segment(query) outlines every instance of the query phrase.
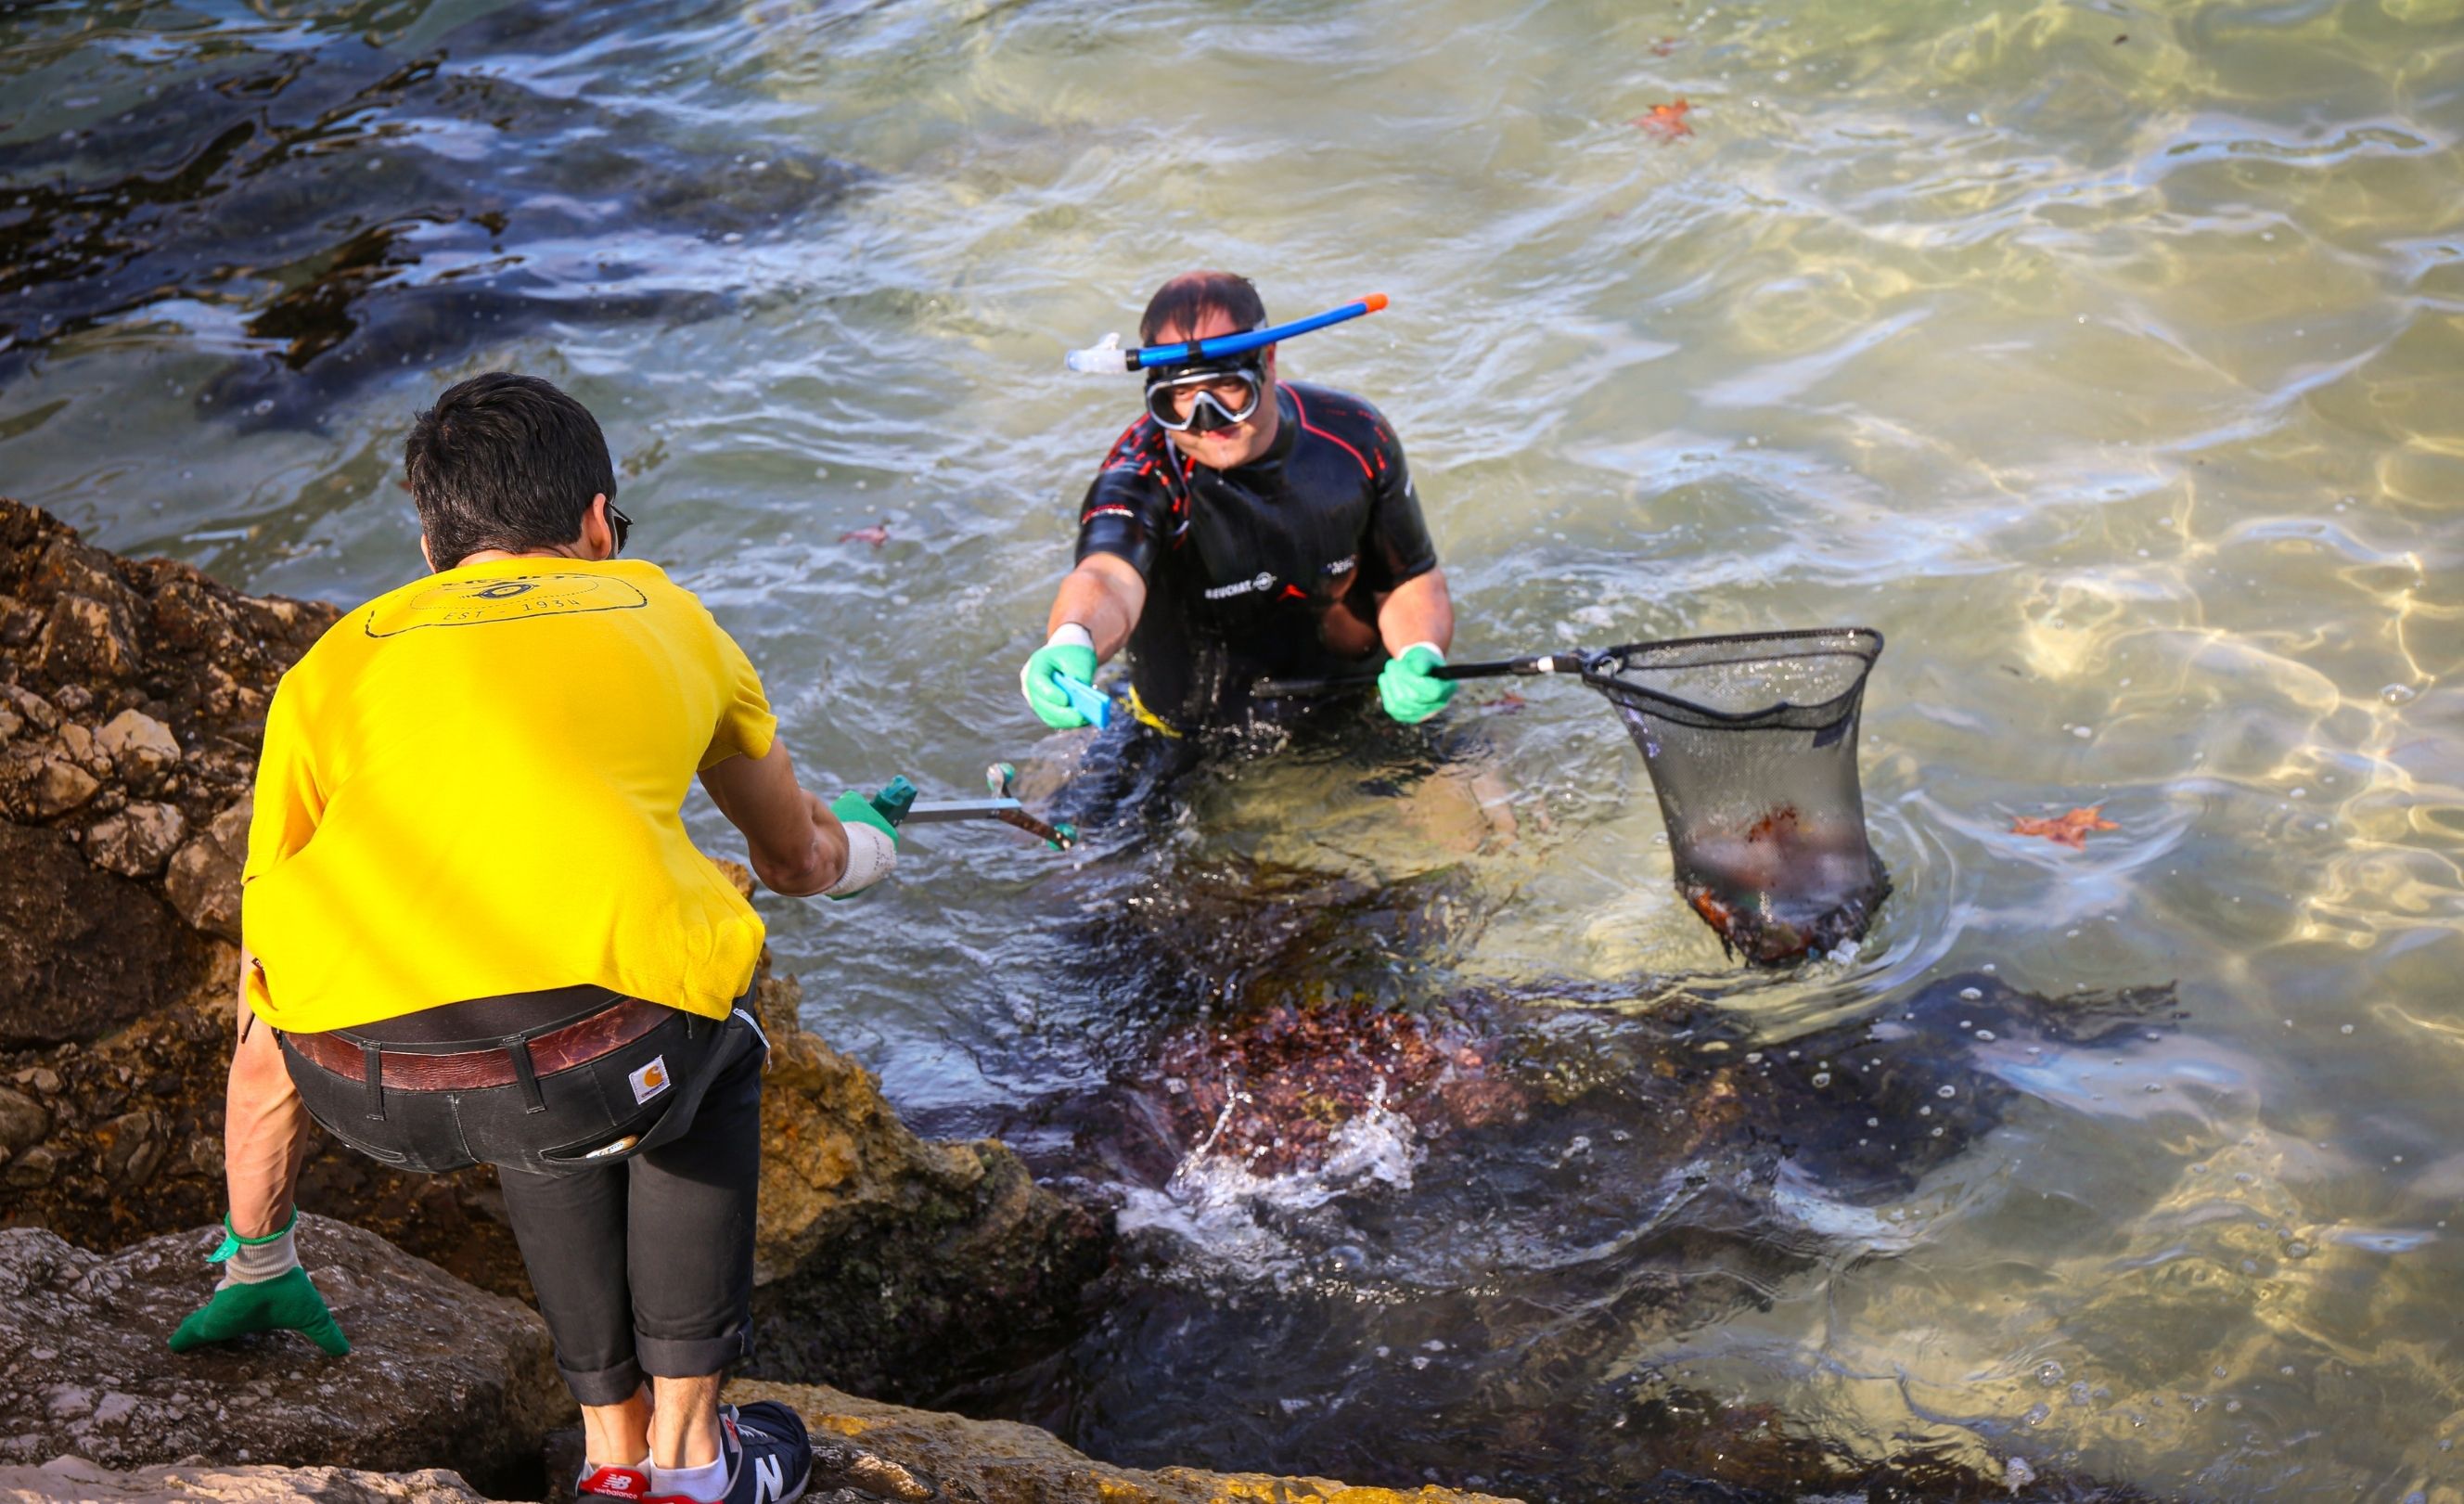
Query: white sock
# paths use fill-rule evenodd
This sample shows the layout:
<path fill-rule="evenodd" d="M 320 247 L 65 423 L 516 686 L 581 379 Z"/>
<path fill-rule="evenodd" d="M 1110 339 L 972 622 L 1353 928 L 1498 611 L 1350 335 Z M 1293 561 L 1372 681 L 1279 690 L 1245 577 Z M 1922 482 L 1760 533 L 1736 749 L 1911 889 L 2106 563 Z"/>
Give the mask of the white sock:
<path fill-rule="evenodd" d="M 652 1468 L 652 1493 L 664 1496 L 681 1496 L 713 1504 L 724 1498 L 727 1493 L 728 1471 L 727 1460 L 722 1449 L 722 1455 L 712 1463 L 698 1468 L 673 1469 Z"/>
<path fill-rule="evenodd" d="M 627 1464 L 605 1464 L 585 1458 L 581 1474 L 585 1477 L 604 1468 L 619 1468 L 646 1474 L 653 1471 L 651 1458 L 647 1454 L 638 1461 Z"/>

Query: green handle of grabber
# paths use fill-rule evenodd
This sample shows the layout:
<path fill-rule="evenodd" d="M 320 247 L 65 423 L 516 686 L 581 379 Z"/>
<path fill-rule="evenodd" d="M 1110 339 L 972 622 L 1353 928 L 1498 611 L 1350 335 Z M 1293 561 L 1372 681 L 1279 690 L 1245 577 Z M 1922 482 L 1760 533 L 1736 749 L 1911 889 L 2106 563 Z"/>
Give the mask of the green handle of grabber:
<path fill-rule="evenodd" d="M 917 789 L 904 776 L 896 776 L 867 802 L 893 828 L 898 827 L 906 818 L 917 797 Z"/>
<path fill-rule="evenodd" d="M 1108 727 L 1111 707 L 1110 697 L 1091 686 L 1070 678 L 1055 671 L 1051 676 L 1067 697 L 1073 709 L 1089 723 L 1099 730 Z"/>

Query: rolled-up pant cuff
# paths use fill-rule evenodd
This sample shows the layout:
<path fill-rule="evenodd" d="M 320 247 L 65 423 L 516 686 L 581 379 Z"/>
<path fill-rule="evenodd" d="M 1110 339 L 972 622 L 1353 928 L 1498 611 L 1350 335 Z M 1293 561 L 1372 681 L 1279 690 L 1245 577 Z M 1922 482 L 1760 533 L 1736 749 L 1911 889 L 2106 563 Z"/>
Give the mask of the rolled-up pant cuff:
<path fill-rule="evenodd" d="M 751 1338 L 749 1325 L 744 1325 L 718 1337 L 693 1338 L 659 1338 L 636 1335 L 636 1361 L 641 1370 L 655 1378 L 694 1378 L 722 1373 L 750 1355 Z"/>
<path fill-rule="evenodd" d="M 559 1372 L 579 1404 L 587 1406 L 605 1406 L 622 1404 L 632 1398 L 641 1388 L 645 1378 L 644 1370 L 638 1362 L 629 1360 L 616 1365 L 593 1371 L 577 1371 L 559 1362 Z"/>

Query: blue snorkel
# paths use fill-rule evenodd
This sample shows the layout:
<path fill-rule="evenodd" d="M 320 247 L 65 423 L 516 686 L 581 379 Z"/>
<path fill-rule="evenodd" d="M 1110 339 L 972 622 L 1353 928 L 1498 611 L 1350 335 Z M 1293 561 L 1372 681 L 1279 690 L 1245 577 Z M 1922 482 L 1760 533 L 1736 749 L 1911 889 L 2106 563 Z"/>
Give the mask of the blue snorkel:
<path fill-rule="evenodd" d="M 1362 299 L 1308 318 L 1262 329 L 1165 345 L 1121 348 L 1118 334 L 1108 335 L 1100 344 L 1068 352 L 1064 360 L 1068 369 L 1083 373 L 1112 374 L 1228 358 L 1311 331 L 1384 309 L 1389 303 L 1385 294 L 1373 294 Z"/>

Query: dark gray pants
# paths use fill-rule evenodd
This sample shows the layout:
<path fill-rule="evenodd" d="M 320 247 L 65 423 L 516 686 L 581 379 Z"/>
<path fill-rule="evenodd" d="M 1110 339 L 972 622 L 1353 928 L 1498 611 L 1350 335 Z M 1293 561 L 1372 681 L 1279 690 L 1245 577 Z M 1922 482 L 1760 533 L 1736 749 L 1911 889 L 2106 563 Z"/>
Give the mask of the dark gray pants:
<path fill-rule="evenodd" d="M 507 1211 L 556 1347 L 558 1366 L 580 1404 L 612 1405 L 633 1395 L 647 1377 L 690 1378 L 719 1373 L 749 1354 L 753 1252 L 759 1166 L 761 1078 L 767 1047 L 746 1011 L 720 1022 L 682 1013 L 599 1061 L 538 1078 L 544 1101 L 535 1109 L 518 1084 L 458 1092 L 384 1092 L 382 1118 L 369 1117 L 364 1082 L 337 1075 L 286 1049 L 289 1070 L 313 1116 L 343 1141 L 399 1168 L 438 1171 L 484 1161 L 498 1165 Z M 674 1073 L 672 1088 L 647 1104 L 634 1102 L 628 1076 L 655 1058 Z M 407 1020 L 348 1032 L 384 1043 L 434 1043 L 438 1031 Z M 490 1037 L 489 1005 L 517 999 L 456 1004 L 454 1037 Z M 627 1151 L 592 1160 L 575 1157 L 631 1134 L 640 1139 Z M 512 1005 L 500 1012 L 524 1028 L 524 1007 Z"/>

